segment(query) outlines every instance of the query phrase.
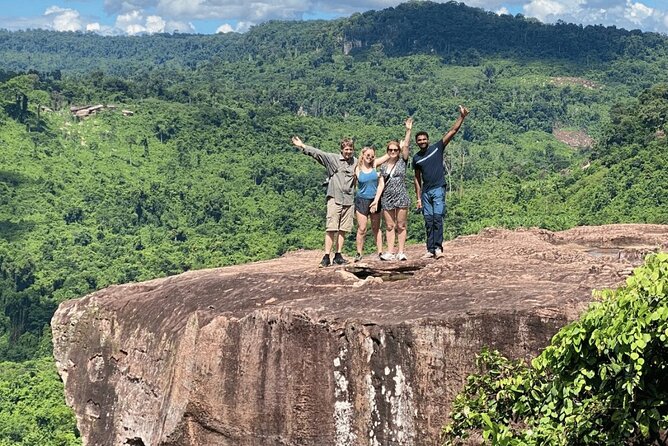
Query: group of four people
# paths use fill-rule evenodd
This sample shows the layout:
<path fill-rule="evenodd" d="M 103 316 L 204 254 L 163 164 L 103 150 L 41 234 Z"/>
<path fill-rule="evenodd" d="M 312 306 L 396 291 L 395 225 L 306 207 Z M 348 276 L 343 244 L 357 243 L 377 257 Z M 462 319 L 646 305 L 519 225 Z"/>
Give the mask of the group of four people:
<path fill-rule="evenodd" d="M 410 154 L 410 139 L 413 121 L 409 117 L 405 122 L 405 137 L 401 142 L 394 140 L 387 143 L 386 155 L 376 158 L 374 148 L 369 146 L 363 147 L 358 160 L 354 155 L 354 144 L 352 139 L 343 139 L 340 144 L 340 154 L 329 153 L 307 145 L 297 136 L 292 137 L 293 145 L 322 164 L 327 169 L 327 212 L 325 238 L 325 251 L 320 266 L 339 265 L 347 263 L 341 254 L 346 234 L 353 229 L 353 211 L 357 221 L 356 249 L 355 261 L 361 260 L 369 219 L 376 243 L 377 253 L 381 260 L 408 260 L 404 252 L 406 239 L 408 210 L 410 202 L 406 184 L 406 175 Z M 459 130 L 469 112 L 465 107 L 459 106 L 459 116 L 451 128 L 436 143 L 429 145 L 429 135 L 423 131 L 416 133 L 415 140 L 419 150 L 413 157 L 412 162 L 415 174 L 414 182 L 417 200 L 417 208 L 424 216 L 427 250 L 425 257 L 441 257 L 443 250 L 443 222 L 445 214 L 445 173 L 443 162 L 445 148 Z M 380 216 L 381 209 L 385 221 L 387 245 L 388 249 L 384 253 Z M 399 249 L 395 255 L 395 240 Z M 333 260 L 330 254 L 335 247 Z M 357 195 L 353 191 L 357 184 Z"/>

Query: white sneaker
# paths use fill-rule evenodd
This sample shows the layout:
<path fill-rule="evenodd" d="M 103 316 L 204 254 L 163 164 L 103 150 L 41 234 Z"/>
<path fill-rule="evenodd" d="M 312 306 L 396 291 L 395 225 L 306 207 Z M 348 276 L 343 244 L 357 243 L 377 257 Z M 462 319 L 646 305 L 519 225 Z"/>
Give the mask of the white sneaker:
<path fill-rule="evenodd" d="M 434 258 L 434 253 L 427 251 L 422 257 L 423 259 L 427 259 Z"/>
<path fill-rule="evenodd" d="M 402 252 L 400 252 L 396 255 L 396 259 L 400 261 L 406 261 L 407 259 L 406 255 Z"/>
<path fill-rule="evenodd" d="M 387 261 L 395 260 L 395 256 L 394 254 L 389 252 L 386 252 L 379 255 L 380 260 Z"/>
<path fill-rule="evenodd" d="M 440 258 L 444 255 L 441 249 L 440 248 L 436 248 L 435 252 L 434 257 L 438 259 Z"/>

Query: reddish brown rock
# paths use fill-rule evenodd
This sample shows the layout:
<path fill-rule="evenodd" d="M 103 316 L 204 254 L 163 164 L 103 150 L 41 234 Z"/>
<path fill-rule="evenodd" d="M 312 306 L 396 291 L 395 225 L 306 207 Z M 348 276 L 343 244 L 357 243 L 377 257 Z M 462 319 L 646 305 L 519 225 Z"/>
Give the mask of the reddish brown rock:
<path fill-rule="evenodd" d="M 532 358 L 559 328 L 577 316 L 590 300 L 594 289 L 619 285 L 646 253 L 667 247 L 668 226 L 616 225 L 599 227 L 583 227 L 557 233 L 536 229 L 512 231 L 492 229 L 448 242 L 444 259 L 400 262 L 369 261 L 336 268 L 318 269 L 319 252 L 295 252 L 275 260 L 226 268 L 196 271 L 143 283 L 116 286 L 61 304 L 52 321 L 55 358 L 65 385 L 67 403 L 74 408 L 85 445 L 436 445 L 451 402 L 473 366 L 474 355 L 487 345 L 516 358 Z M 418 259 L 424 248 L 416 245 L 408 251 L 409 259 Z"/>

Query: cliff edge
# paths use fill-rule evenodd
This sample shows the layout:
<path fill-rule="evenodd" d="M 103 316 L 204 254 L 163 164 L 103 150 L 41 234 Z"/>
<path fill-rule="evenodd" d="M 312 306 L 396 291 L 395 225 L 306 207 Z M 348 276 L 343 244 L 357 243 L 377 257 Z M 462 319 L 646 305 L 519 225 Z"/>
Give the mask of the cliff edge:
<path fill-rule="evenodd" d="M 450 405 L 468 373 L 474 370 L 474 356 L 484 345 L 499 349 L 508 356 L 527 359 L 535 356 L 559 328 L 577 316 L 592 298 L 592 290 L 618 286 L 647 253 L 668 248 L 668 225 L 611 225 L 576 228 L 561 232 L 531 229 L 513 231 L 490 229 L 446 243 L 442 260 L 419 260 L 423 246 L 409 247 L 407 262 L 366 261 L 341 267 L 317 268 L 321 252 L 297 251 L 274 260 L 218 269 L 202 270 L 142 283 L 115 286 L 61 304 L 52 321 L 54 353 L 68 403 L 75 410 L 84 445 L 339 445 L 436 445 Z"/>

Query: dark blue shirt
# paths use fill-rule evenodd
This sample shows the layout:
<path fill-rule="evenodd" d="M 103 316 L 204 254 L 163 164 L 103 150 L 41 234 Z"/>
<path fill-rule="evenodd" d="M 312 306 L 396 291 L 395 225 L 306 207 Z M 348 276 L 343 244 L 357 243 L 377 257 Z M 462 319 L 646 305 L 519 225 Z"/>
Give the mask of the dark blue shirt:
<path fill-rule="evenodd" d="M 422 191 L 445 186 L 445 172 L 443 164 L 444 150 L 445 146 L 441 138 L 437 142 L 431 145 L 423 152 L 417 152 L 413 157 L 413 166 L 416 171 L 420 170 L 422 181 Z"/>

